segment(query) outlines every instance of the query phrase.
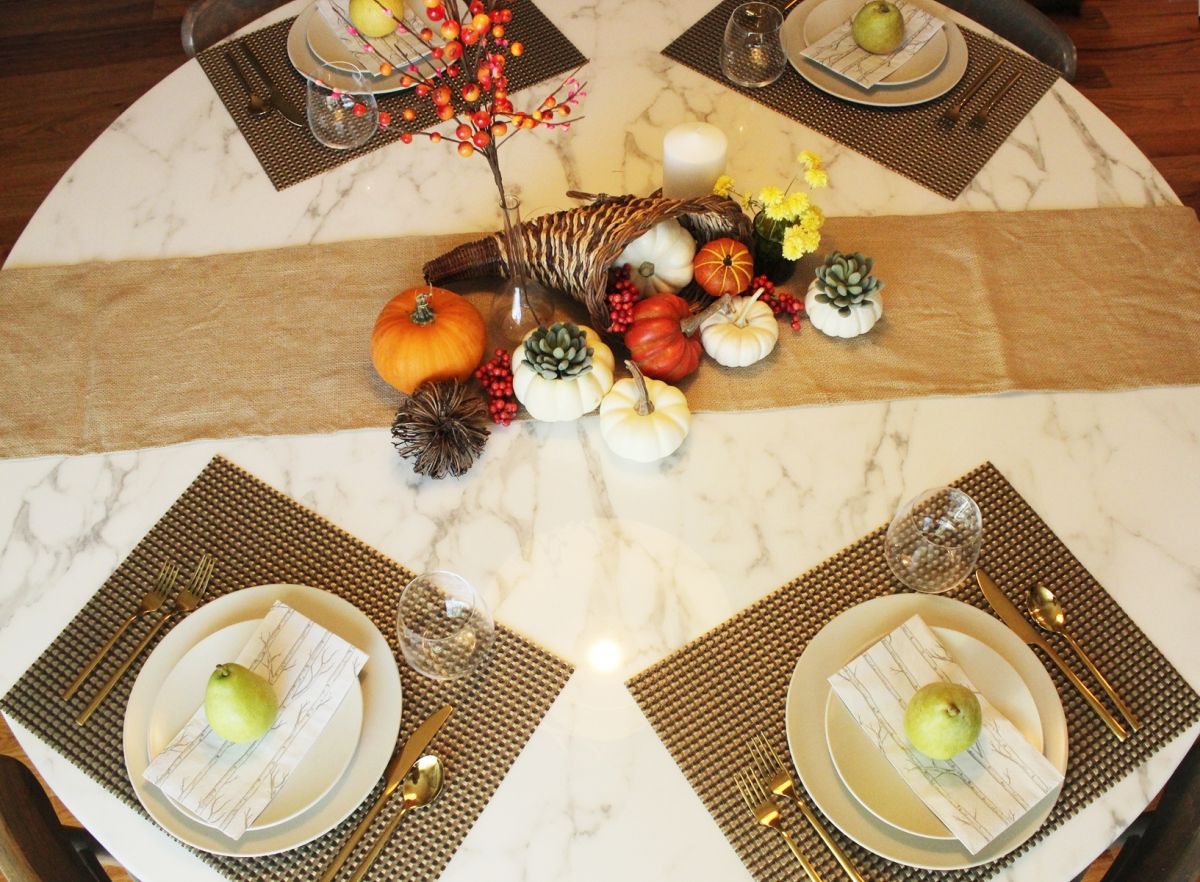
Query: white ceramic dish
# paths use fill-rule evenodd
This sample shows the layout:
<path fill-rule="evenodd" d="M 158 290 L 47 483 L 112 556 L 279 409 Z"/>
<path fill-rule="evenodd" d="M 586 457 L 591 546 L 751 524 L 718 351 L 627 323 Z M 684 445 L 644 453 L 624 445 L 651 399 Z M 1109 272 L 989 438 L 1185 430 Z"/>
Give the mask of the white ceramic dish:
<path fill-rule="evenodd" d="M 402 697 L 399 670 L 385 638 L 362 612 L 339 596 L 300 585 L 267 585 L 247 588 L 206 603 L 173 628 L 145 662 L 132 689 L 125 716 L 123 738 L 125 762 L 132 786 L 146 811 L 163 829 L 187 844 L 212 853 L 241 857 L 271 854 L 294 848 L 322 835 L 349 815 L 369 794 L 381 776 L 394 749 L 400 725 Z M 261 830 L 250 830 L 237 842 L 191 818 L 142 777 L 150 758 L 147 746 L 152 708 L 166 680 L 186 654 L 203 639 L 235 623 L 261 619 L 276 599 L 284 602 L 366 652 L 369 658 L 359 678 L 363 704 L 361 733 L 349 767 L 325 796 L 295 818 Z"/>
<path fill-rule="evenodd" d="M 946 27 L 943 27 L 906 63 L 886 77 L 872 88 L 892 87 L 906 85 L 922 80 L 936 71 L 946 59 L 949 46 Z M 818 41 L 840 25 L 850 20 L 862 6 L 862 0 L 823 0 L 805 19 L 803 30 L 805 46 L 809 46 Z"/>
<path fill-rule="evenodd" d="M 904 832 L 933 839 L 952 840 L 954 836 L 911 789 L 880 750 L 868 738 L 835 693 L 831 691 L 826 703 L 825 726 L 826 740 L 832 761 L 843 783 L 861 804 L 877 817 Z M 963 633 L 945 628 L 934 628 L 934 633 L 977 688 L 999 712 L 1005 716 L 1037 750 L 1042 751 L 1044 744 L 1041 721 L 1031 692 L 1016 670 L 999 653 L 983 642 Z M 858 651 L 866 651 L 869 642 Z"/>
<path fill-rule="evenodd" d="M 957 26 L 947 20 L 943 29 L 947 42 L 946 59 L 935 72 L 913 83 L 868 91 L 801 55 L 807 44 L 804 34 L 807 18 L 827 0 L 807 0 L 795 8 L 786 19 L 781 31 L 782 44 L 789 61 L 797 72 L 813 86 L 833 96 L 862 105 L 884 107 L 900 107 L 917 105 L 936 99 L 953 89 L 967 70 L 968 56 L 966 42 Z"/>
<path fill-rule="evenodd" d="M 1057 800 L 1059 789 L 1053 791 L 985 849 L 972 856 L 957 840 L 941 840 L 908 834 L 881 820 L 858 801 L 842 782 L 830 756 L 824 726 L 818 716 L 826 706 L 831 688 L 826 678 L 869 645 L 918 613 L 929 626 L 961 632 L 987 645 L 1013 667 L 1032 696 L 1042 727 L 1043 753 L 1060 772 L 1066 769 L 1068 744 L 1065 716 L 1055 686 L 1036 655 L 997 619 L 969 605 L 942 596 L 898 594 L 875 599 L 851 608 L 831 621 L 809 643 L 795 666 L 787 694 L 785 722 L 790 752 L 803 787 L 828 819 L 852 839 L 879 856 L 911 866 L 936 870 L 960 869 L 993 861 L 1019 846 L 1042 825 Z"/>
<path fill-rule="evenodd" d="M 263 829 L 292 819 L 320 800 L 337 782 L 352 760 L 360 737 L 362 721 L 362 692 L 356 679 L 333 715 L 304 758 L 288 777 L 282 789 L 250 826 L 250 830 Z M 146 750 L 151 757 L 157 756 L 188 721 L 203 702 L 208 679 L 216 665 L 234 659 L 253 637 L 261 621 L 251 620 L 226 627 L 202 640 L 190 649 L 165 679 L 150 711 Z M 201 823 L 186 807 L 172 800 L 179 809 Z"/>
<path fill-rule="evenodd" d="M 359 94 L 363 92 L 358 82 L 335 68 L 327 66 L 311 47 L 308 38 L 310 25 L 323 28 L 335 40 L 313 6 L 309 5 L 300 12 L 289 31 L 287 43 L 288 58 L 292 66 L 308 81 L 317 80 L 350 94 Z M 369 77 L 370 85 L 369 91 L 377 96 L 403 91 L 412 87 L 401 85 L 402 71 L 397 71 L 386 77 Z"/>

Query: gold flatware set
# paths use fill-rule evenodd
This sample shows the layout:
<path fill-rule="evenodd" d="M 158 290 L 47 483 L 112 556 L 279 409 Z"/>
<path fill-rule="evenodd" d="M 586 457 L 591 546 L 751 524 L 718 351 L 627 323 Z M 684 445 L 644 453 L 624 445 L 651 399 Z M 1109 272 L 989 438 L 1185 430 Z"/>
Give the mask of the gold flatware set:
<path fill-rule="evenodd" d="M 947 126 L 953 127 L 961 118 L 967 105 L 972 99 L 1003 65 L 1003 58 L 997 57 L 971 82 L 955 102 L 951 104 L 941 116 L 940 121 Z M 969 124 L 975 128 L 985 128 L 992 111 L 1003 97 L 1011 90 L 1022 77 L 1021 71 L 1015 71 L 990 95 L 984 106 L 971 117 Z"/>

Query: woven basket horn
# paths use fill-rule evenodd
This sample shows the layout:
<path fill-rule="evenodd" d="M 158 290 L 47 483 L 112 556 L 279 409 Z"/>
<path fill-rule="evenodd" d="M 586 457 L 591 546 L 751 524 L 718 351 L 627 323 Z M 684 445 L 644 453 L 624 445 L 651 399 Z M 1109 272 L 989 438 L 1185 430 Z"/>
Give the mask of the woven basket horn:
<path fill-rule="evenodd" d="M 736 201 L 713 195 L 690 200 L 678 200 L 661 197 L 597 196 L 572 192 L 567 195 L 594 199 L 589 205 L 541 216 L 523 224 L 520 229 L 531 275 L 548 288 L 561 290 L 583 303 L 597 328 L 607 328 L 610 322 L 606 300 L 607 270 L 627 245 L 660 221 L 677 217 L 701 245 L 715 238 L 729 237 L 750 241 L 751 225 Z M 507 276 L 507 249 L 502 231 L 482 239 L 467 243 L 425 264 L 424 277 L 429 284 L 442 284 L 485 276 Z"/>

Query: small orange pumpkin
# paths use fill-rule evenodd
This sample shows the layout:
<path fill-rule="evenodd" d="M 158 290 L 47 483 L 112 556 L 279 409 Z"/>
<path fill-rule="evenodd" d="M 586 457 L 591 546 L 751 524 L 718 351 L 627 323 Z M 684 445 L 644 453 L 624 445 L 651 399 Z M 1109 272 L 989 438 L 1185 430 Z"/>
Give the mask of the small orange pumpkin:
<path fill-rule="evenodd" d="M 753 274 L 753 260 L 748 248 L 737 239 L 721 238 L 709 242 L 699 249 L 694 260 L 694 279 L 709 294 L 715 297 L 725 294 L 737 295 L 749 287 Z"/>
<path fill-rule="evenodd" d="M 486 347 L 486 329 L 482 316 L 472 304 L 453 292 L 433 286 L 419 286 L 400 293 L 386 304 L 377 319 L 371 338 L 372 362 L 381 379 L 408 395 L 426 380 L 467 379 L 481 361 Z"/>

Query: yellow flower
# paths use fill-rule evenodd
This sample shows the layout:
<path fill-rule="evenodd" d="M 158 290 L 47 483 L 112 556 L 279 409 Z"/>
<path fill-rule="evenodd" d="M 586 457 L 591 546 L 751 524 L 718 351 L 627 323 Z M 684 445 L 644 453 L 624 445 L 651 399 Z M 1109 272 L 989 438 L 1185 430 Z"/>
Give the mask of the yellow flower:
<path fill-rule="evenodd" d="M 807 170 L 819 170 L 822 166 L 822 162 L 818 154 L 809 150 L 803 150 L 797 157 L 797 161 L 804 165 Z"/>
<path fill-rule="evenodd" d="M 787 219 L 795 219 L 800 218 L 808 211 L 811 206 L 811 201 L 807 194 L 801 192 L 797 192 L 789 195 L 786 200 L 786 205 Z"/>
<path fill-rule="evenodd" d="M 804 232 L 799 226 L 791 226 L 785 231 L 782 243 L 782 256 L 788 260 L 799 260 L 807 251 L 804 246 Z"/>
<path fill-rule="evenodd" d="M 783 192 L 780 188 L 772 186 L 762 187 L 758 195 L 758 200 L 766 207 L 770 207 L 778 205 L 784 198 Z"/>
<path fill-rule="evenodd" d="M 728 197 L 734 185 L 734 179 L 727 175 L 721 175 L 714 184 L 712 193 L 718 196 Z"/>
<path fill-rule="evenodd" d="M 805 179 L 809 186 L 815 188 L 823 188 L 827 186 L 828 182 L 828 178 L 827 173 L 823 170 L 814 168 L 810 168 L 804 172 Z"/>
<path fill-rule="evenodd" d="M 799 221 L 801 226 L 805 231 L 815 232 L 820 230 L 823 226 L 825 221 L 825 217 L 819 207 L 811 204 Z"/>
<path fill-rule="evenodd" d="M 787 205 L 787 200 L 781 199 L 774 203 L 766 205 L 764 212 L 766 217 L 774 221 L 789 221 L 793 219 L 793 215 L 789 211 Z"/>

